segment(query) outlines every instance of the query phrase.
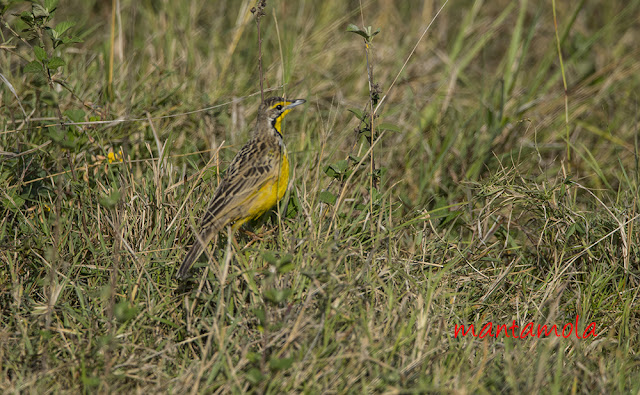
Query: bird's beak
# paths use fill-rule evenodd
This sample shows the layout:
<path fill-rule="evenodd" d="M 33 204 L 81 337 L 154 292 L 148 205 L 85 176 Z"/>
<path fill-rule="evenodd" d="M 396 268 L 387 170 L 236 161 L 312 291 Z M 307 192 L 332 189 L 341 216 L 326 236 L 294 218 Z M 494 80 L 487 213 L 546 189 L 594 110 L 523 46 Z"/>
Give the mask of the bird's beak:
<path fill-rule="evenodd" d="M 290 109 L 297 106 L 302 104 L 306 102 L 306 100 L 302 99 L 298 99 L 291 101 L 291 103 L 286 106 L 285 109 L 289 110 Z"/>

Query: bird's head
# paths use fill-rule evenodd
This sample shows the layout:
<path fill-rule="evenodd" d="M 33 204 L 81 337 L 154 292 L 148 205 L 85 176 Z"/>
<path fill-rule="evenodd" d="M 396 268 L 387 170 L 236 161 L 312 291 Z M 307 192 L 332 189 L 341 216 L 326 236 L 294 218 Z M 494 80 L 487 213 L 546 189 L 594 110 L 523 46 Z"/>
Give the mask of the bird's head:
<path fill-rule="evenodd" d="M 261 120 L 269 122 L 276 130 L 280 134 L 282 134 L 281 127 L 282 120 L 294 107 L 307 102 L 303 99 L 297 99 L 291 100 L 280 97 L 269 97 L 263 102 L 258 111 L 258 117 L 259 123 Z"/>

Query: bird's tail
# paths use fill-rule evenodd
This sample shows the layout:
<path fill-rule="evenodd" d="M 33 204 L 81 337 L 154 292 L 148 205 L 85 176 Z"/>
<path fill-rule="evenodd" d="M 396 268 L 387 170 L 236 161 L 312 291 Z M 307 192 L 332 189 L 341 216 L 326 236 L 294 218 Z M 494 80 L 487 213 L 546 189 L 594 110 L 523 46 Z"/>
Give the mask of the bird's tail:
<path fill-rule="evenodd" d="M 185 257 L 176 275 L 176 276 L 180 281 L 188 277 L 189 270 L 193 264 L 200 256 L 203 253 L 204 249 L 214 237 L 217 233 L 217 229 L 211 229 L 197 236 L 195 241 Z"/>

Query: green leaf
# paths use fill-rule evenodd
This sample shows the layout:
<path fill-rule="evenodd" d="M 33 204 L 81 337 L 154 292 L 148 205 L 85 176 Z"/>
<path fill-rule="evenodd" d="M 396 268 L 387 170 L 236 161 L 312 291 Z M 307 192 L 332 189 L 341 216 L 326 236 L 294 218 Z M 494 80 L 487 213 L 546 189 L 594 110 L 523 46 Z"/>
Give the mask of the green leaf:
<path fill-rule="evenodd" d="M 367 42 L 371 42 L 371 41 L 375 35 L 379 34 L 380 30 L 379 28 L 374 32 L 372 34 L 372 28 L 373 27 L 369 26 L 363 29 L 360 28 L 354 24 L 350 24 L 347 28 L 347 32 L 351 32 L 359 35 L 363 37 Z"/>
<path fill-rule="evenodd" d="M 251 352 L 247 352 L 246 357 L 249 362 L 255 364 L 259 363 L 261 360 L 261 354 L 260 354 L 256 352 L 250 351 Z"/>
<path fill-rule="evenodd" d="M 371 191 L 373 200 L 376 201 L 378 201 L 382 195 L 378 190 L 379 189 L 373 188 Z"/>
<path fill-rule="evenodd" d="M 56 8 L 58 3 L 58 0 L 45 0 L 45 5 L 46 11 L 47 9 L 49 13 L 53 12 Z"/>
<path fill-rule="evenodd" d="M 360 32 L 361 30 L 357 25 L 353 24 L 349 24 L 347 28 L 347 32 Z"/>
<path fill-rule="evenodd" d="M 375 169 L 373 174 L 378 178 L 382 177 L 387 173 L 388 169 L 385 167 L 380 167 L 376 169 Z"/>
<path fill-rule="evenodd" d="M 299 201 L 295 193 L 293 193 L 290 198 L 287 205 L 286 204 L 287 210 L 286 217 L 289 218 L 295 218 L 299 211 L 300 205 Z"/>
<path fill-rule="evenodd" d="M 277 257 L 270 251 L 266 251 L 263 253 L 263 257 L 268 263 L 272 265 L 276 265 L 278 261 Z"/>
<path fill-rule="evenodd" d="M 290 254 L 284 254 L 279 260 L 276 265 L 277 271 L 280 274 L 284 274 L 290 271 L 294 268 L 293 260 L 293 256 Z"/>
<path fill-rule="evenodd" d="M 247 379 L 251 384 L 256 385 L 260 384 L 265 378 L 265 377 L 258 368 L 252 368 L 247 372 L 246 377 Z"/>
<path fill-rule="evenodd" d="M 102 383 L 102 379 L 99 377 L 90 375 L 82 374 L 80 378 L 82 383 L 84 387 L 90 389 L 97 388 Z"/>
<path fill-rule="evenodd" d="M 122 323 L 128 321 L 132 319 L 136 316 L 137 312 L 136 307 L 131 304 L 128 300 L 124 299 L 115 305 L 114 310 L 114 314 L 117 320 Z"/>
<path fill-rule="evenodd" d="M 30 26 L 32 26 L 34 19 L 32 14 L 26 11 L 25 11 L 18 15 L 22 21 L 26 23 Z"/>
<path fill-rule="evenodd" d="M 39 73 L 43 72 L 43 69 L 41 63 L 37 61 L 33 61 L 24 66 L 23 73 Z"/>
<path fill-rule="evenodd" d="M 70 28 L 74 26 L 77 23 L 70 21 L 64 21 L 59 23 L 55 26 L 53 30 L 54 30 L 58 37 L 60 36 Z"/>
<path fill-rule="evenodd" d="M 80 43 L 84 41 L 78 37 L 74 36 L 69 36 L 71 37 L 64 37 L 60 40 L 62 44 L 75 43 Z"/>
<path fill-rule="evenodd" d="M 32 3 L 32 14 L 34 18 L 45 18 L 49 16 L 49 11 L 42 6 L 36 3 Z"/>
<path fill-rule="evenodd" d="M 260 308 L 255 308 L 257 309 L 253 309 L 253 312 L 256 317 L 260 322 L 260 324 L 264 326 L 266 321 L 266 314 L 264 309 Z"/>
<path fill-rule="evenodd" d="M 103 206 L 110 209 L 115 207 L 119 201 L 120 199 L 120 195 L 121 195 L 119 190 L 114 190 L 108 195 L 103 195 L 99 197 L 99 203 Z"/>
<path fill-rule="evenodd" d="M 378 130 L 387 130 L 395 132 L 401 132 L 401 128 L 398 126 L 394 124 L 390 123 L 381 123 L 377 125 Z"/>
<path fill-rule="evenodd" d="M 2 199 L 3 203 L 4 206 L 14 212 L 15 212 L 21 208 L 24 204 L 25 203 L 25 199 L 24 199 L 18 195 L 13 195 L 10 200 L 8 197 L 6 197 Z"/>
<path fill-rule="evenodd" d="M 41 330 L 40 329 L 39 334 L 43 340 L 50 340 L 53 336 L 53 334 L 48 330 Z"/>
<path fill-rule="evenodd" d="M 48 66 L 49 69 L 54 70 L 65 65 L 66 64 L 64 60 L 59 57 L 55 56 L 53 57 L 52 57 L 47 66 Z"/>
<path fill-rule="evenodd" d="M 335 163 L 330 165 L 330 169 L 331 167 L 336 173 L 341 174 L 347 169 L 348 165 L 348 160 L 344 159 L 346 160 L 340 160 Z"/>
<path fill-rule="evenodd" d="M 64 115 L 68 117 L 72 122 L 81 122 L 83 121 L 85 116 L 85 112 L 83 110 L 79 109 L 71 109 L 64 111 Z"/>
<path fill-rule="evenodd" d="M 453 210 L 446 214 L 446 216 L 442 219 L 438 225 L 438 227 L 442 228 L 446 226 L 454 221 L 463 214 L 460 210 Z"/>
<path fill-rule="evenodd" d="M 57 96 L 55 92 L 56 91 L 50 90 L 42 92 L 41 96 L 41 100 L 42 102 L 52 106 L 56 105 L 57 101 Z"/>
<path fill-rule="evenodd" d="M 337 173 L 335 171 L 331 166 L 332 165 L 329 165 L 324 168 L 324 170 L 325 174 L 330 177 L 333 178 L 339 178 L 340 175 Z"/>
<path fill-rule="evenodd" d="M 47 33 L 52 40 L 53 41 L 53 45 L 54 49 L 57 45 L 58 40 L 59 42 L 59 34 L 54 30 L 49 28 L 45 28 L 46 33 Z"/>
<path fill-rule="evenodd" d="M 570 225 L 565 234 L 565 239 L 567 239 L 568 240 L 573 234 L 576 230 L 576 223 L 574 223 Z"/>
<path fill-rule="evenodd" d="M 210 180 L 215 177 L 216 177 L 217 173 L 217 168 L 215 167 L 212 167 L 208 168 L 203 172 L 202 179 L 203 182 L 206 182 Z M 73 122 L 77 122 L 79 121 L 75 121 Z"/>
<path fill-rule="evenodd" d="M 49 127 L 47 133 L 48 136 L 55 142 L 64 148 L 71 149 L 77 147 L 79 143 L 82 143 L 86 138 L 77 136 L 71 126 L 66 130 L 61 130 L 56 127 Z"/>
<path fill-rule="evenodd" d="M 284 254 L 279 260 L 277 264 L 277 266 L 282 266 L 292 262 L 293 258 L 293 256 L 292 255 L 287 253 L 288 254 Z"/>
<path fill-rule="evenodd" d="M 327 166 L 324 170 L 326 174 L 330 177 L 334 178 L 338 178 L 342 175 L 344 174 L 345 170 L 347 170 L 348 166 L 348 160 L 340 160 L 333 164 Z"/>
<path fill-rule="evenodd" d="M 66 138 L 66 133 L 63 131 L 58 130 L 58 128 L 52 127 L 48 129 L 47 134 L 51 139 L 57 143 L 59 143 L 64 140 L 65 136 Z"/>
<path fill-rule="evenodd" d="M 359 120 L 363 121 L 364 119 L 364 115 L 363 111 L 360 110 L 355 108 L 351 108 L 347 110 L 354 114 Z"/>
<path fill-rule="evenodd" d="M 271 370 L 278 371 L 289 369 L 292 365 L 294 360 L 293 358 L 283 358 L 271 357 L 269 361 L 269 366 Z"/>
<path fill-rule="evenodd" d="M 322 202 L 333 205 L 336 201 L 337 199 L 331 192 L 327 191 L 321 191 L 319 194 L 319 200 Z"/>
<path fill-rule="evenodd" d="M 265 299 L 274 304 L 278 304 L 286 300 L 292 294 L 292 290 L 288 288 L 278 289 L 272 288 L 265 291 L 264 294 Z"/>
<path fill-rule="evenodd" d="M 35 55 L 38 60 L 42 62 L 43 61 L 47 60 L 48 57 L 47 56 L 46 51 L 42 48 L 38 46 L 34 46 L 33 48 L 34 52 Z"/>
<path fill-rule="evenodd" d="M 295 266 L 292 262 L 290 262 L 279 266 L 277 269 L 278 274 L 285 274 L 293 270 Z"/>
<path fill-rule="evenodd" d="M 351 32 L 357 34 L 361 36 L 366 40 L 369 40 L 369 37 L 366 32 L 361 29 L 357 26 L 353 24 L 350 24 L 347 28 L 347 32 Z"/>

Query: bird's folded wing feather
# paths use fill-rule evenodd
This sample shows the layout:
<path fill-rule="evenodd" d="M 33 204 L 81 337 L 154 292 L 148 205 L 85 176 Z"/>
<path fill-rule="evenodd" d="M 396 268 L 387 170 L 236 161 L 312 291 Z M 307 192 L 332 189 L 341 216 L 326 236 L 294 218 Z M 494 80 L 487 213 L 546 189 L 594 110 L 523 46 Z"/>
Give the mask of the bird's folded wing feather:
<path fill-rule="evenodd" d="M 220 218 L 225 218 L 229 221 L 237 220 L 236 216 L 241 215 L 238 211 L 240 205 L 246 201 L 270 180 L 277 176 L 279 152 L 275 149 L 264 144 L 246 144 L 237 154 L 230 165 L 222 181 L 218 187 L 203 219 L 203 225 L 213 221 L 218 223 Z"/>

